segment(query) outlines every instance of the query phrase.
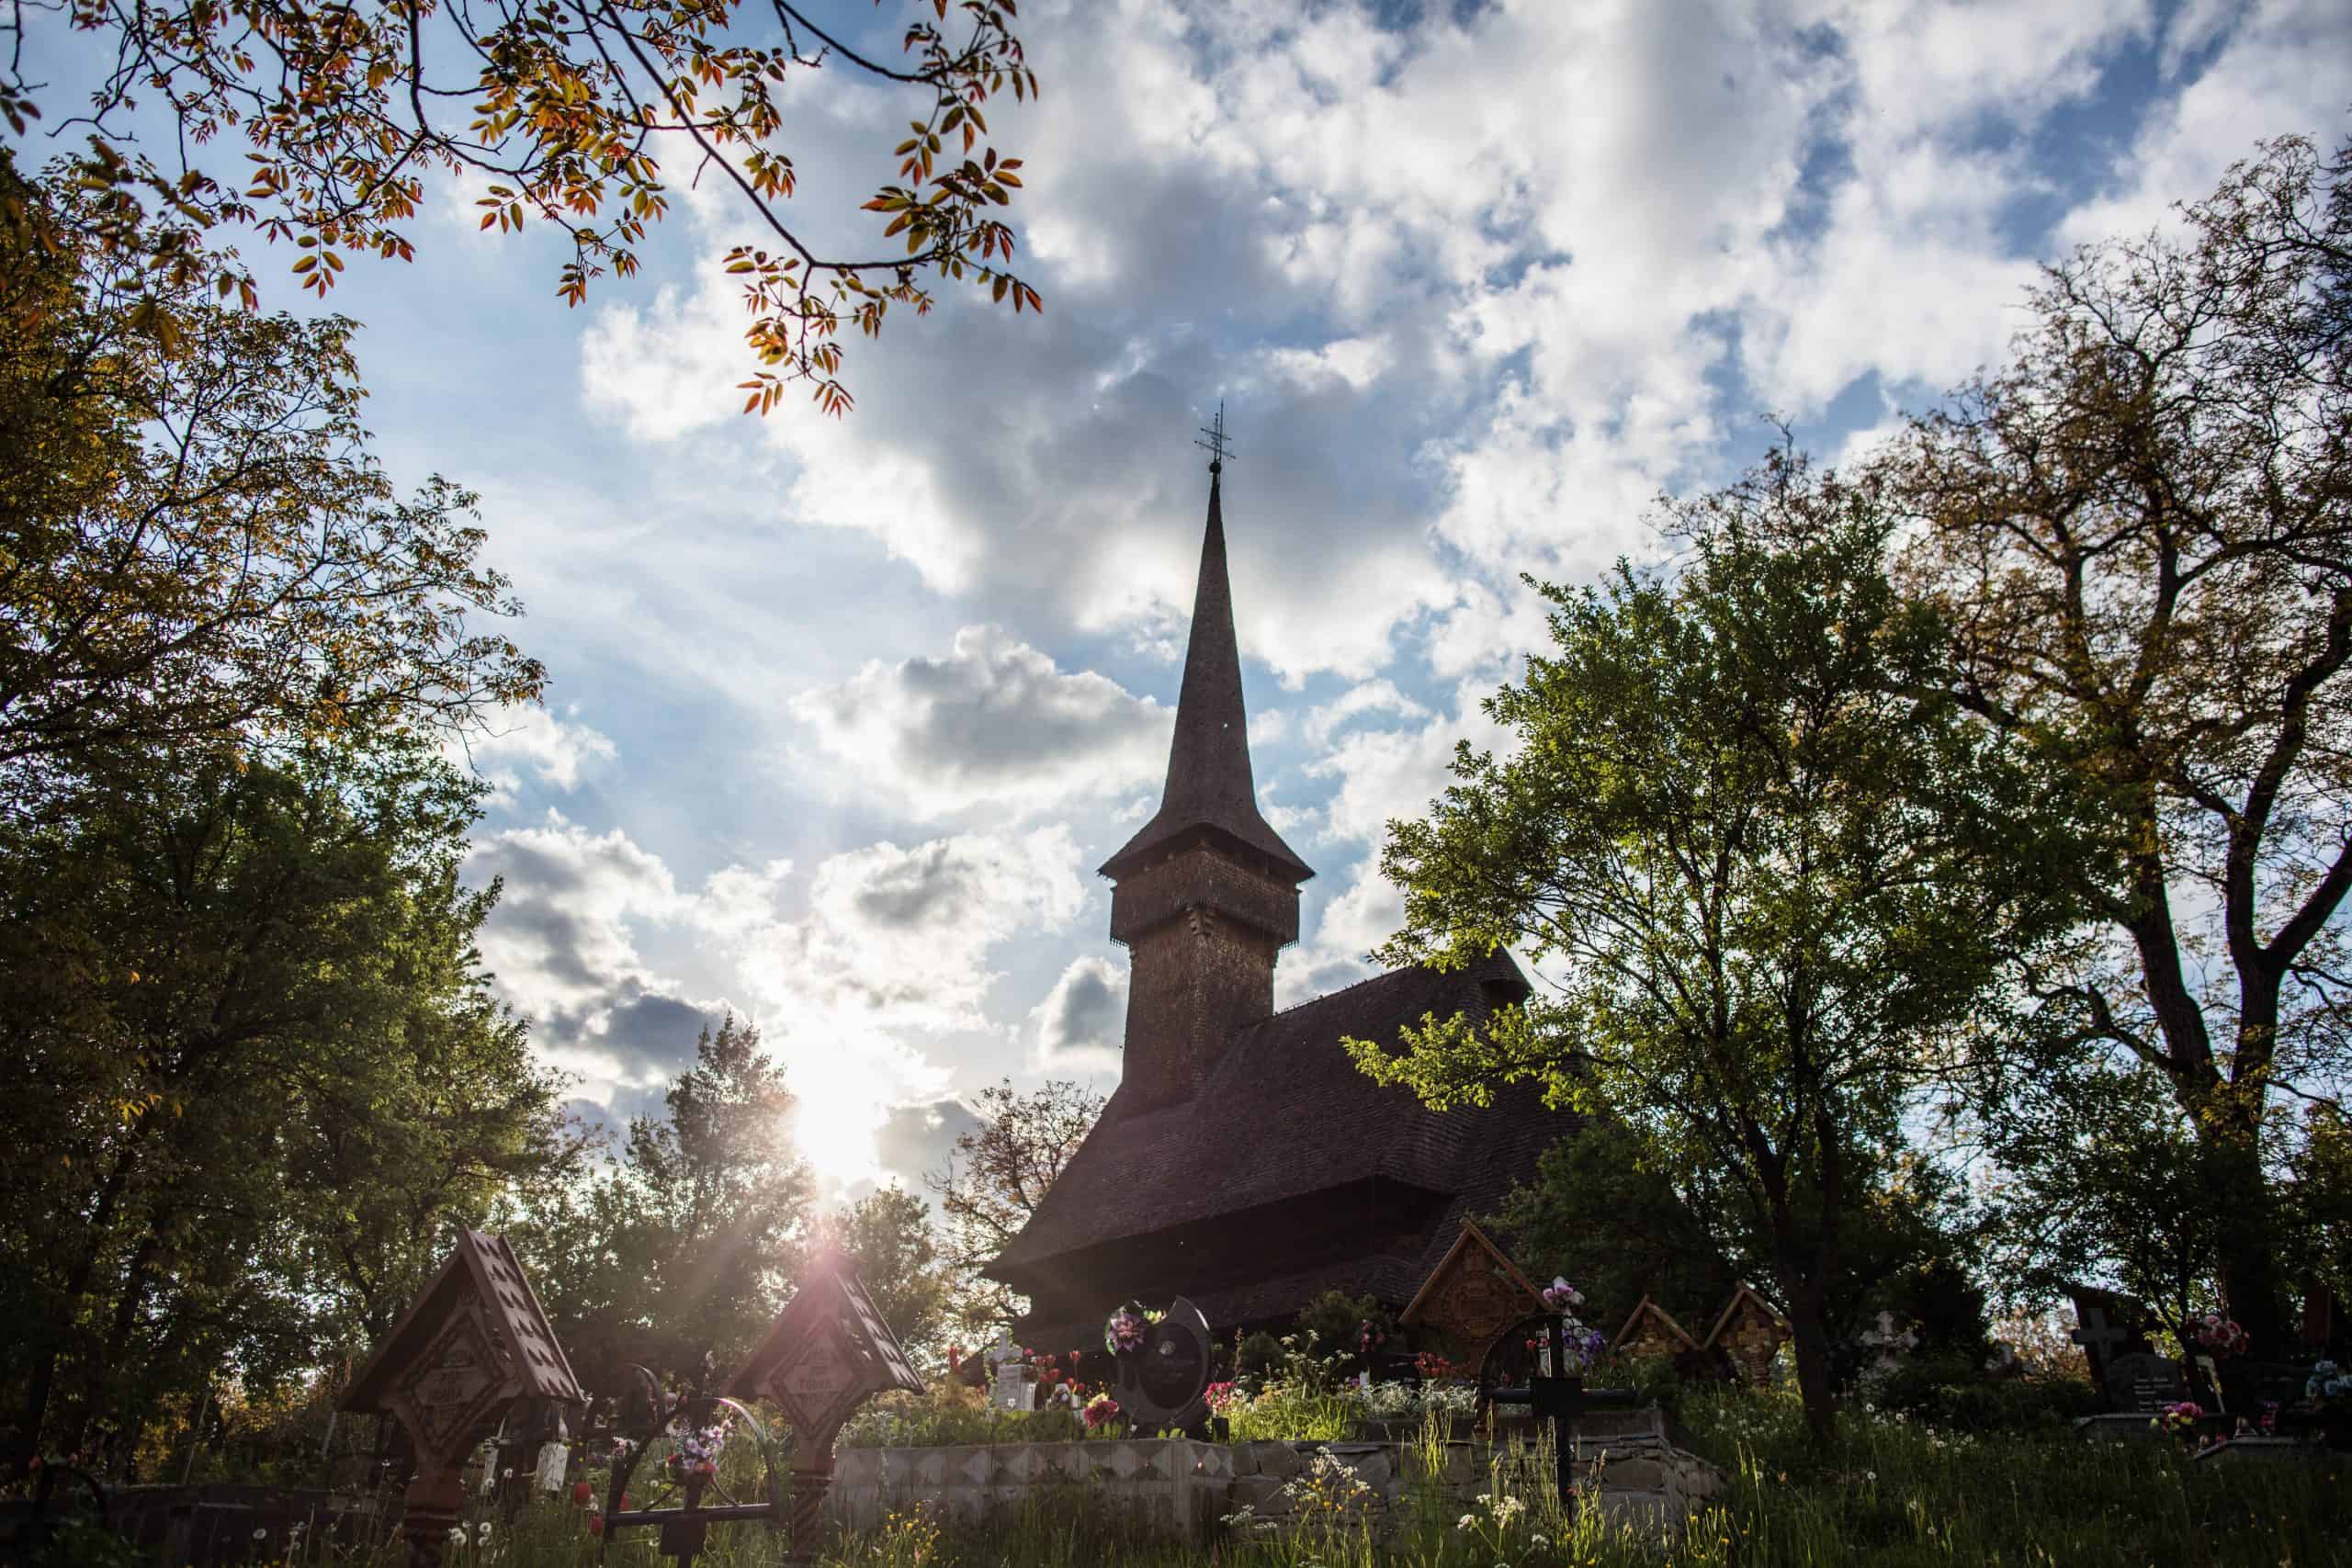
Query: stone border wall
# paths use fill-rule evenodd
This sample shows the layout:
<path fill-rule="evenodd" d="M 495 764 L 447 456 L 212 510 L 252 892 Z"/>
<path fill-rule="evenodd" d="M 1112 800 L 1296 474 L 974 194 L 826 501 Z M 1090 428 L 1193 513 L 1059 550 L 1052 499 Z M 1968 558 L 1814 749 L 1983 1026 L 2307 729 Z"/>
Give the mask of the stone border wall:
<path fill-rule="evenodd" d="M 1248 1506 L 1261 1518 L 1279 1520 L 1288 1508 L 1282 1490 L 1327 1446 L 1374 1492 L 1380 1512 L 1392 1515 L 1409 1499 L 1405 1442 L 1252 1442 L 1224 1445 L 1182 1438 L 1136 1438 L 1054 1443 L 845 1450 L 839 1452 L 827 1515 L 850 1529 L 874 1529 L 890 1512 L 922 1505 L 957 1521 L 979 1521 L 1060 1488 L 1082 1489 L 1151 1528 L 1193 1540 L 1213 1534 L 1224 1516 Z M 1724 1478 L 1714 1466 L 1673 1444 L 1662 1413 L 1653 1410 L 1584 1416 L 1576 1430 L 1577 1472 L 1599 1483 L 1599 1499 L 1612 1522 L 1654 1523 L 1678 1533 L 1693 1506 L 1721 1494 Z M 1442 1483 L 1449 1507 L 1464 1507 L 1489 1486 L 1491 1450 L 1485 1443 L 1449 1443 Z"/>

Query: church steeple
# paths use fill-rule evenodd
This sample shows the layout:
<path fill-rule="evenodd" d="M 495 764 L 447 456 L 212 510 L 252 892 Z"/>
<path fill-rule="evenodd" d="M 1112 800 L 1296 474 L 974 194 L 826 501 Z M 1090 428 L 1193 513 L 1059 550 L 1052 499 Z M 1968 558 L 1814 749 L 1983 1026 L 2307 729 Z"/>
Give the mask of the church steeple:
<path fill-rule="evenodd" d="M 1206 526 L 1168 773 L 1159 812 L 1101 867 L 1101 874 L 1118 879 L 1174 840 L 1211 831 L 1227 836 L 1273 862 L 1295 885 L 1315 874 L 1261 816 L 1255 797 L 1221 509 L 1221 458 L 1212 462 Z"/>
<path fill-rule="evenodd" d="M 1221 508 L 1222 411 L 1216 427 L 1206 528 L 1167 778 L 1159 811 L 1100 870 L 1114 881 L 1110 934 L 1130 949 L 1131 978 L 1118 1114 L 1154 1109 L 1190 1097 L 1222 1055 L 1236 1031 L 1272 1013 L 1273 968 L 1279 950 L 1298 939 L 1299 885 L 1314 874 L 1261 817 L 1255 801 Z"/>

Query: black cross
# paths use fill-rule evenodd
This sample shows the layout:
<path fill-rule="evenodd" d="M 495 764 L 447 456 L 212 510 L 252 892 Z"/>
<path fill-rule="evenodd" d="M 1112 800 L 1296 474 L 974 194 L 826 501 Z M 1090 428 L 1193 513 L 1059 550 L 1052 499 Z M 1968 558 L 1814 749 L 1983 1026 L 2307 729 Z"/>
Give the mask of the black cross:
<path fill-rule="evenodd" d="M 1488 1397 L 1493 1403 L 1525 1404 L 1539 1420 L 1548 1419 L 1553 1425 L 1558 1495 L 1565 1506 L 1574 1484 L 1576 1417 L 1588 1410 L 1633 1407 L 1642 1403 L 1638 1391 L 1616 1389 L 1587 1389 L 1581 1377 L 1538 1372 L 1531 1374 L 1527 1387 L 1494 1389 Z M 1557 1316 L 1546 1324 L 1544 1337 L 1549 1354 L 1545 1364 L 1563 1369 L 1568 1364 L 1564 1327 Z"/>
<path fill-rule="evenodd" d="M 1194 445 L 1212 453 L 1211 472 L 1220 472 L 1224 459 L 1232 455 L 1228 447 L 1223 412 L 1223 404 L 1221 399 L 1212 427 L 1202 427 L 1201 434 L 1209 437 L 1207 441 L 1196 441 Z"/>

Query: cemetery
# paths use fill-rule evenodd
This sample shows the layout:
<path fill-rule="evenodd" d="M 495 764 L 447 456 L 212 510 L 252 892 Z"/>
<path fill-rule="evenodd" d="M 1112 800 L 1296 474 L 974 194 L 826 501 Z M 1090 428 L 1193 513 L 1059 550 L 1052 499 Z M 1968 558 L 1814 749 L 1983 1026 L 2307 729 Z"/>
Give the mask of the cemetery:
<path fill-rule="evenodd" d="M 1739 0 L 1589 6 L 1548 0 L 0 0 L 0 1568 L 2352 1568 L 2352 0 Z"/>
<path fill-rule="evenodd" d="M 1773 1528 L 1822 1532 L 1817 1508 L 1765 1500 L 1788 1476 L 1771 1469 L 1804 1436 L 1789 1397 L 1784 1322 L 1761 1296 L 1741 1285 L 1700 1343 L 1646 1298 L 1612 1337 L 1581 1322 L 1582 1295 L 1563 1279 L 1537 1288 L 1471 1225 L 1397 1332 L 1466 1356 L 1398 1349 L 1369 1321 L 1357 1357 L 1319 1355 L 1309 1330 L 1265 1377 L 1237 1379 L 1196 1305 L 1125 1303 L 1104 1323 L 1100 1353 L 1042 1354 L 1000 1341 L 927 1381 L 908 1360 L 843 1254 L 822 1255 L 741 1366 L 723 1371 L 709 1354 L 682 1380 L 640 1368 L 594 1395 L 579 1383 L 514 1252 L 499 1236 L 469 1232 L 339 1396 L 339 1413 L 373 1421 L 370 1442 L 329 1488 L 107 1486 L 76 1466 L 47 1467 L 32 1497 L 0 1506 L 0 1544 L 55 1562 L 473 1564 L 945 1563 L 967 1550 L 1035 1551 L 1037 1561 L 1295 1562 L 1521 1560 L 1561 1545 L 1577 1563 L 1724 1563 L 1747 1561 Z M 1843 1511 L 1911 1508 L 1978 1464 L 2031 1464 L 2061 1486 L 2129 1500 L 2230 1496 L 2248 1552 L 2211 1540 L 2201 1561 L 2327 1561 L 2347 1520 L 2344 1486 L 2352 1455 L 2352 1382 L 2324 1355 L 2301 1367 L 2244 1361 L 2217 1320 L 2188 1363 L 2156 1353 L 2134 1303 L 2085 1290 L 2073 1335 L 2093 1368 L 2081 1415 L 2044 1417 L 2037 1435 L 1875 1421 L 1841 1446 Z M 2079 1506 L 2055 1534 L 2082 1562 L 2132 1562 L 2145 1537 Z M 1917 1337 L 1886 1315 L 1857 1339 L 1863 1387 L 1889 1387 Z M 2315 1294 L 2307 1314 L 2313 1348 L 2330 1348 L 2332 1301 Z M 1996 1357 L 1984 1386 L 2017 1388 L 2018 1372 Z M 2068 1465 L 2089 1465 L 2105 1483 L 2066 1480 Z"/>

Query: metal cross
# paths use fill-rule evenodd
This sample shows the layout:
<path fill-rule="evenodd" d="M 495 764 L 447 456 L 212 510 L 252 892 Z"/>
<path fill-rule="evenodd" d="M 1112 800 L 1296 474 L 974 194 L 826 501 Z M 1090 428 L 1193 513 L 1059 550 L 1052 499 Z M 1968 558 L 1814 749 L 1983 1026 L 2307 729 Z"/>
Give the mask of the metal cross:
<path fill-rule="evenodd" d="M 1194 445 L 1212 453 L 1211 472 L 1219 472 L 1224 460 L 1230 456 L 1223 414 L 1223 403 L 1221 399 L 1212 427 L 1201 427 L 1201 434 L 1210 438 L 1204 441 L 1196 441 Z"/>

